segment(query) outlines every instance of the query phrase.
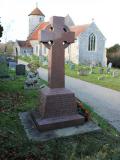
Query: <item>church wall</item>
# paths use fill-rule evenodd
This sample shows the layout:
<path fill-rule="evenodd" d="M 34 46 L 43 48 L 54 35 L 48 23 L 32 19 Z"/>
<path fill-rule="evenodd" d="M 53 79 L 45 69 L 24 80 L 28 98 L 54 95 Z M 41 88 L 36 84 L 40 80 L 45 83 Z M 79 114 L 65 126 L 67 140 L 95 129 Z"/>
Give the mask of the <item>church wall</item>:
<path fill-rule="evenodd" d="M 66 48 L 65 51 L 65 59 L 66 61 L 70 61 L 77 64 L 79 63 L 79 49 L 78 44 L 78 40 L 79 39 L 75 40 L 75 42 L 70 45 L 68 45 L 70 46 Z"/>
<path fill-rule="evenodd" d="M 79 61 L 81 64 L 85 64 L 90 65 L 92 63 L 96 65 L 97 64 L 102 64 L 100 65 L 105 66 L 106 64 L 106 59 L 105 44 L 105 39 L 101 32 L 99 30 L 93 22 L 90 27 L 85 31 L 87 32 L 81 33 L 81 35 L 79 37 Z M 89 35 L 93 32 L 96 37 L 96 50 L 94 51 L 88 51 L 88 45 Z"/>
<path fill-rule="evenodd" d="M 30 43 L 33 48 L 33 54 L 37 56 L 41 55 L 40 54 L 40 48 L 38 40 L 31 40 Z"/>
<path fill-rule="evenodd" d="M 32 48 L 20 48 L 20 55 L 28 55 L 26 56 L 32 55 Z"/>
<path fill-rule="evenodd" d="M 19 55 L 21 54 L 20 49 L 20 48 L 17 42 L 15 42 L 13 49 L 14 55 L 16 55 L 16 48 L 18 52 L 18 56 Z"/>

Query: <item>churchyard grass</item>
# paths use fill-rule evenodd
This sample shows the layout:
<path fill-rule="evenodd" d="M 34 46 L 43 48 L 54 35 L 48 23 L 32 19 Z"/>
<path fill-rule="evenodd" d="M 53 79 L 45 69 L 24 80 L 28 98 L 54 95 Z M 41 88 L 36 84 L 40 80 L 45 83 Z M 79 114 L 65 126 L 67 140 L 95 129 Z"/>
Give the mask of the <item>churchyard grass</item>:
<path fill-rule="evenodd" d="M 47 142 L 33 142 L 28 140 L 25 133 L 22 125 L 19 118 L 18 113 L 30 110 L 36 108 L 38 105 L 38 90 L 24 90 L 23 86 L 24 86 L 25 76 L 18 76 L 14 81 L 10 80 L 8 81 L 0 80 L 0 159 L 2 160 L 6 159 L 7 160 L 21 159 L 42 160 L 75 160 L 79 159 L 84 160 L 94 160 L 98 159 L 102 160 L 115 159 L 120 159 L 120 137 L 118 133 L 100 117 L 95 113 L 93 111 L 89 106 L 85 104 L 85 106 L 90 112 L 93 120 L 97 122 L 102 128 L 101 132 L 95 133 L 91 133 L 75 136 L 70 137 L 51 140 Z M 11 74 L 14 74 L 13 70 Z M 45 81 L 42 82 L 47 84 Z"/>
<path fill-rule="evenodd" d="M 78 75 L 78 65 L 75 65 L 75 70 L 70 70 L 69 66 L 67 63 L 65 66 L 65 73 L 68 77 L 69 76 L 80 79 L 84 81 L 85 81 L 99 85 L 103 86 L 104 87 L 110 88 L 115 90 L 120 91 L 120 69 L 111 68 L 113 69 L 111 69 L 111 73 L 114 71 L 118 71 L 119 72 L 119 76 L 117 77 L 113 77 L 111 76 L 113 75 L 109 74 L 106 73 L 107 68 L 104 68 L 104 70 L 103 74 L 100 74 L 99 72 L 99 68 L 101 67 L 97 67 L 93 68 L 93 73 L 91 74 L 89 74 L 85 76 Z M 101 76 L 102 76 L 106 77 L 102 80 L 97 79 Z"/>
<path fill-rule="evenodd" d="M 119 74 L 119 76 L 117 77 L 112 77 L 112 75 L 110 74 L 105 73 L 107 72 L 107 68 L 104 68 L 103 74 L 100 74 L 99 71 L 100 67 L 95 67 L 93 68 L 93 72 L 94 73 L 83 76 L 78 75 L 78 67 L 80 66 L 76 65 L 75 64 L 75 69 L 71 70 L 69 64 L 65 64 L 65 73 L 68 77 L 69 76 L 80 79 L 84 81 L 85 81 L 99 85 L 103 86 L 104 87 L 110 88 L 114 90 L 120 91 L 120 69 L 118 69 L 112 68 L 111 70 L 111 74 L 113 71 L 117 71 Z M 18 58 L 24 61 L 29 62 L 31 61 L 30 58 L 26 58 L 29 57 L 28 55 L 27 57 L 25 56 L 23 57 L 21 56 Z M 46 66 L 48 65 L 44 66 L 42 64 L 41 62 L 39 66 L 45 68 L 46 70 L 48 66 Z M 98 79 L 102 76 L 104 76 L 104 78 L 100 80 Z M 81 65 L 80 68 L 86 67 L 87 66 Z M 34 56 L 32 57 L 36 57 L 38 56 Z M 32 59 L 35 60 L 35 58 Z"/>

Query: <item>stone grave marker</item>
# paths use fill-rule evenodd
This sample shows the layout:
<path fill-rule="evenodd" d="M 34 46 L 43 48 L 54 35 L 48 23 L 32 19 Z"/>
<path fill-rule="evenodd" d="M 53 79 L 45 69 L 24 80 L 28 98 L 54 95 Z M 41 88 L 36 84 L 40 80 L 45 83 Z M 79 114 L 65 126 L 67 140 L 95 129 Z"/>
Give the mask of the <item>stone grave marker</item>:
<path fill-rule="evenodd" d="M 85 76 L 89 75 L 90 69 L 91 68 L 85 67 L 81 67 L 83 68 L 79 68 L 78 71 L 78 75 L 81 76 Z"/>
<path fill-rule="evenodd" d="M 33 112 L 31 114 L 32 119 L 37 128 L 41 131 L 45 131 L 60 128 L 68 127 L 72 126 L 76 126 L 84 123 L 84 117 L 78 114 L 77 111 L 75 97 L 73 92 L 65 88 L 65 78 L 64 73 L 65 75 L 64 66 L 64 52 L 65 48 L 69 46 L 69 44 L 73 43 L 75 38 L 75 33 L 70 31 L 68 27 L 65 25 L 64 21 L 64 17 L 57 17 L 55 16 L 50 19 L 50 24 L 45 28 L 46 29 L 41 31 L 40 36 L 40 42 L 41 42 L 49 49 L 48 60 L 48 87 L 43 88 L 40 92 L 41 98 L 41 103 L 39 107 L 39 111 Z"/>
<path fill-rule="evenodd" d="M 7 64 L 6 57 L 4 55 L 0 55 L 0 78 L 9 78 L 10 76 L 9 77 L 9 72 Z"/>
<path fill-rule="evenodd" d="M 99 69 L 99 74 L 103 74 L 104 70 L 103 66 L 102 68 L 101 66 Z"/>
<path fill-rule="evenodd" d="M 12 62 L 11 60 L 9 63 L 9 68 L 12 69 L 16 69 L 16 67 L 17 63 L 14 61 Z"/>
<path fill-rule="evenodd" d="M 16 75 L 25 75 L 26 71 L 25 70 L 25 65 L 21 64 L 17 64 L 19 65 L 16 65 Z"/>
<path fill-rule="evenodd" d="M 94 66 L 90 65 L 90 70 L 89 74 L 93 74 L 94 72 L 93 71 L 93 67 Z"/>
<path fill-rule="evenodd" d="M 109 67 L 111 70 L 112 66 L 112 62 L 111 61 L 108 65 L 108 69 Z"/>
<path fill-rule="evenodd" d="M 70 64 L 70 70 L 75 70 L 75 64 L 71 63 Z"/>
<path fill-rule="evenodd" d="M 39 75 L 37 71 L 35 72 L 28 72 L 27 77 L 27 78 L 24 85 L 24 89 L 40 89 L 42 86 L 43 88 L 43 85 L 40 85 L 39 76 Z M 44 84 L 44 88 L 45 86 Z"/>
<path fill-rule="evenodd" d="M 46 60 L 42 62 L 43 66 L 47 66 L 48 64 L 48 60 L 47 62 Z"/>
<path fill-rule="evenodd" d="M 119 77 L 119 72 L 117 71 L 113 71 L 112 76 L 115 77 Z"/>
<path fill-rule="evenodd" d="M 107 70 L 107 74 L 110 73 L 112 67 L 112 63 L 110 62 L 108 65 Z"/>
<path fill-rule="evenodd" d="M 105 76 L 104 75 L 99 77 L 98 76 L 98 80 L 105 80 Z"/>

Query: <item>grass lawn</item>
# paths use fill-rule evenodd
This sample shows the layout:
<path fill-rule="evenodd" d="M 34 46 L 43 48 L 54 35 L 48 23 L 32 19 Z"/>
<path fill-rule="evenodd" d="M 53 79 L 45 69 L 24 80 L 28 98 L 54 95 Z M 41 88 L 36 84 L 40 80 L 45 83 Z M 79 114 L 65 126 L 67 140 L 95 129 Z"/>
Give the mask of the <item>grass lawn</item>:
<path fill-rule="evenodd" d="M 55 139 L 46 142 L 42 142 L 36 143 L 28 140 L 22 126 L 18 116 L 19 112 L 27 111 L 37 107 L 38 105 L 38 90 L 24 90 L 23 87 L 25 77 L 20 76 L 13 81 L 6 81 L 0 80 L 0 160 L 120 160 L 120 137 L 118 133 L 112 128 L 101 118 L 93 112 L 89 106 L 85 105 L 86 109 L 87 107 L 91 113 L 92 119 L 95 121 L 103 128 L 101 132 L 97 133 L 92 133 L 81 135 L 64 138 Z M 42 83 L 46 83 L 43 80 Z"/>
<path fill-rule="evenodd" d="M 69 76 L 73 77 L 89 82 L 99 85 L 109 88 L 120 91 L 120 69 L 116 69 L 112 68 L 111 71 L 111 73 L 107 74 L 106 73 L 106 69 L 108 68 L 104 68 L 104 70 L 103 74 L 99 74 L 99 71 L 100 67 L 97 67 L 93 68 L 93 73 L 85 76 L 79 76 L 77 72 L 78 72 L 78 65 L 75 65 L 75 69 L 74 70 L 70 70 L 70 68 L 68 64 L 66 64 L 65 67 L 65 74 Z M 117 77 L 113 77 L 112 74 L 113 71 L 115 71 L 119 72 L 119 76 Z M 104 76 L 104 79 L 102 80 L 98 80 L 98 77 L 101 77 Z"/>

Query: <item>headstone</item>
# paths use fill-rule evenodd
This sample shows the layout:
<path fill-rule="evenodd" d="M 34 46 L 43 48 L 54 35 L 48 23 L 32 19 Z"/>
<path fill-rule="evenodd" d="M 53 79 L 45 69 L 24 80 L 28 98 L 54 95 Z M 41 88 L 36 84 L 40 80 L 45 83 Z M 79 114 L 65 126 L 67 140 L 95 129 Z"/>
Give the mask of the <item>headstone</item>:
<path fill-rule="evenodd" d="M 48 64 L 48 61 L 43 61 L 42 65 L 45 66 L 49 65 Z"/>
<path fill-rule="evenodd" d="M 107 68 L 107 74 L 110 73 L 111 68 Z"/>
<path fill-rule="evenodd" d="M 21 64 L 17 64 L 19 65 L 16 65 L 16 75 L 25 75 L 25 65 Z"/>
<path fill-rule="evenodd" d="M 103 74 L 104 70 L 103 66 L 102 68 L 101 66 L 99 69 L 99 74 Z"/>
<path fill-rule="evenodd" d="M 90 69 L 91 68 L 85 67 L 81 67 L 83 68 L 79 68 L 78 71 L 78 75 L 81 76 L 85 76 L 89 75 Z"/>
<path fill-rule="evenodd" d="M 104 80 L 105 78 L 105 76 L 102 76 L 98 77 L 98 80 Z"/>
<path fill-rule="evenodd" d="M 112 76 L 115 77 L 119 77 L 119 72 L 117 71 L 113 71 Z"/>
<path fill-rule="evenodd" d="M 64 18 L 62 17 L 57 17 L 55 16 L 50 19 L 50 23 L 49 24 L 45 29 L 41 31 L 40 36 L 40 41 L 49 49 L 48 60 L 48 87 L 43 88 L 40 93 L 41 97 L 41 103 L 39 107 L 39 112 L 32 112 L 31 115 L 32 118 L 35 123 L 36 127 L 41 131 L 43 131 L 60 128 L 68 127 L 72 126 L 76 126 L 84 123 L 84 117 L 78 114 L 77 111 L 77 105 L 75 101 L 75 98 L 74 93 L 69 90 L 65 88 L 65 79 L 64 72 L 65 74 L 64 67 L 64 52 L 65 48 L 69 46 L 69 44 L 73 43 L 75 38 L 75 33 L 71 32 L 68 27 L 64 25 Z"/>
<path fill-rule="evenodd" d="M 4 55 L 0 55 L 0 63 L 1 63 L 5 62 L 6 64 L 6 56 Z"/>
<path fill-rule="evenodd" d="M 112 66 L 112 62 L 111 61 L 108 65 L 108 69 L 109 67 L 111 70 Z"/>
<path fill-rule="evenodd" d="M 75 68 L 75 64 L 71 63 L 70 66 L 70 70 L 74 70 Z"/>
<path fill-rule="evenodd" d="M 7 64 L 6 57 L 4 55 L 0 55 L 0 78 L 9 78 L 9 72 Z"/>
<path fill-rule="evenodd" d="M 9 62 L 9 68 L 14 69 L 16 68 L 17 63 L 15 62 Z"/>
<path fill-rule="evenodd" d="M 93 74 L 94 73 L 93 70 L 93 66 L 90 66 L 90 70 L 89 74 Z"/>
<path fill-rule="evenodd" d="M 107 74 L 109 74 L 112 67 L 112 63 L 110 62 L 108 65 L 107 70 Z"/>
<path fill-rule="evenodd" d="M 37 71 L 36 72 L 32 73 L 34 72 L 28 72 L 27 79 L 25 82 L 24 88 L 27 89 L 39 89 L 39 85 L 40 87 L 39 82 L 39 75 Z"/>

